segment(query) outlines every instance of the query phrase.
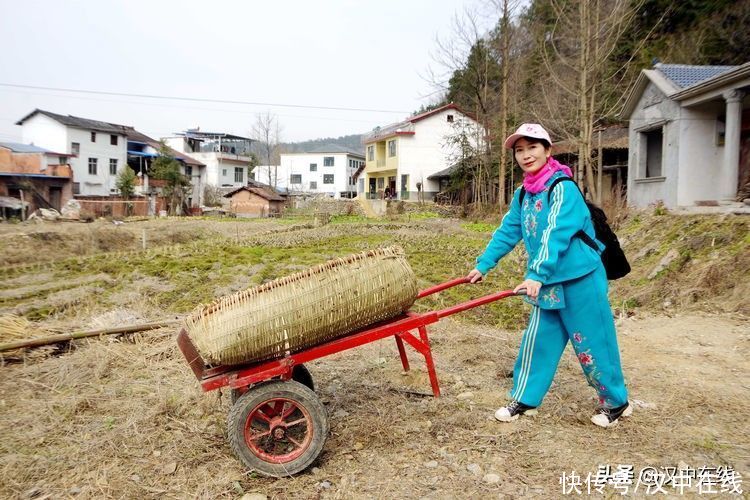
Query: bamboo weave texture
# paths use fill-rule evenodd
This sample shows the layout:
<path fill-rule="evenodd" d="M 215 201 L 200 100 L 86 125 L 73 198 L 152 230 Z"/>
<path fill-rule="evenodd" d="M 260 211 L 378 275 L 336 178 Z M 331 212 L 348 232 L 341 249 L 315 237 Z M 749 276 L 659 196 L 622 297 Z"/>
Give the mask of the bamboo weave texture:
<path fill-rule="evenodd" d="M 400 246 L 391 246 L 332 260 L 312 268 L 218 299 L 211 304 L 198 306 L 186 320 L 186 331 L 205 361 L 211 366 L 240 364 L 276 358 L 323 343 L 374 323 L 392 318 L 402 313 L 412 305 L 418 293 L 416 279 Z"/>

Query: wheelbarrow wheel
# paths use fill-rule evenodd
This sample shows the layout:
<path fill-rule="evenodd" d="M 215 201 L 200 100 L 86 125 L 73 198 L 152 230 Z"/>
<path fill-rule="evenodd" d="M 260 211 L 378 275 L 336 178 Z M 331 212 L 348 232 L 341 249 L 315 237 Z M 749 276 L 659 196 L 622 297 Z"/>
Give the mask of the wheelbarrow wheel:
<path fill-rule="evenodd" d="M 318 456 L 322 450 L 328 431 L 328 425 L 326 411 L 319 399 L 309 388 L 295 381 L 272 381 L 252 388 L 242 395 L 230 411 L 228 418 L 228 437 L 231 448 L 245 466 L 267 476 L 279 477 L 293 475 L 307 468 Z"/>
<path fill-rule="evenodd" d="M 315 391 L 314 386 L 313 378 L 310 372 L 303 364 L 293 366 L 292 379 L 293 380 L 307 386 L 311 391 Z M 240 389 L 230 389 L 230 401 L 233 406 L 237 401 L 248 389 L 247 387 Z"/>

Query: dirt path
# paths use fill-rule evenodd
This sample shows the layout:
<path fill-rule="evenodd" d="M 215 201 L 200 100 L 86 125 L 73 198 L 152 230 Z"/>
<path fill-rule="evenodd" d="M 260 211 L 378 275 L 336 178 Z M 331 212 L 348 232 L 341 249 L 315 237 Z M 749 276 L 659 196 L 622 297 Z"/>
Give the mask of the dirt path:
<path fill-rule="evenodd" d="M 314 468 L 293 478 L 272 480 L 245 473 L 230 452 L 225 437 L 228 402 L 214 394 L 203 394 L 174 347 L 173 332 L 124 339 L 92 340 L 79 343 L 77 349 L 60 356 L 4 366 L 0 389 L 0 455 L 0 497 L 42 496 L 88 498 L 238 498 L 253 490 L 275 498 L 384 498 L 561 497 L 561 473 L 595 473 L 599 465 L 633 465 L 636 472 L 646 466 L 732 466 L 743 477 L 745 492 L 750 488 L 750 442 L 746 424 L 750 373 L 750 321 L 738 317 L 684 315 L 629 318 L 619 325 L 623 363 L 632 397 L 640 402 L 633 417 L 612 430 L 599 430 L 588 422 L 596 403 L 569 348 L 563 356 L 556 380 L 538 416 L 509 424 L 496 423 L 491 416 L 510 386 L 509 374 L 521 334 L 447 320 L 436 324 L 431 334 L 443 395 L 440 399 L 419 395 L 430 390 L 420 358 L 410 354 L 413 370 L 403 375 L 393 341 L 383 341 L 315 362 L 309 366 L 329 415 L 330 433 L 325 448 Z"/>

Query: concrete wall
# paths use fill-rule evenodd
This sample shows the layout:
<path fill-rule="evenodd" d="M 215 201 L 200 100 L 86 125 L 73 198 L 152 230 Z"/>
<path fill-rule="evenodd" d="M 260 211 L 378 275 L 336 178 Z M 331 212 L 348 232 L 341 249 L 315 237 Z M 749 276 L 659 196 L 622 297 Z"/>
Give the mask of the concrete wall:
<path fill-rule="evenodd" d="M 678 120 L 681 115 L 680 107 L 664 95 L 654 84 L 649 83 L 630 118 L 629 130 L 628 205 L 641 208 L 661 201 L 667 207 L 676 207 L 679 172 L 679 149 L 680 127 Z M 663 139 L 662 154 L 662 176 L 654 178 L 646 178 L 645 168 L 646 150 L 645 132 L 662 126 Z"/>
<path fill-rule="evenodd" d="M 679 174 L 678 181 L 676 206 L 687 206 L 694 205 L 696 200 L 717 200 L 721 198 L 720 188 L 723 184 L 724 169 L 723 165 L 724 145 L 717 145 L 717 118 L 723 110 L 715 103 L 697 108 L 683 108 L 680 121 L 678 125 L 681 140 L 679 150 Z"/>

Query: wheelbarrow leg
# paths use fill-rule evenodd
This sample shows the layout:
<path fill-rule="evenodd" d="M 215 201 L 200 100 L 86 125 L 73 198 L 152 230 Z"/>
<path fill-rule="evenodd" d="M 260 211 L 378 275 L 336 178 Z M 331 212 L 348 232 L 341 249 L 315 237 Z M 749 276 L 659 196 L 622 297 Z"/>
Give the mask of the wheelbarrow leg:
<path fill-rule="evenodd" d="M 425 347 L 424 354 L 426 364 L 434 397 L 440 397 L 440 390 L 431 351 L 431 349 L 427 333 L 427 330 L 425 326 L 421 326 L 417 329 L 419 330 L 420 338 Z"/>
<path fill-rule="evenodd" d="M 410 370 L 409 362 L 405 351 L 403 341 L 400 336 L 394 335 L 401 360 L 404 371 L 406 372 Z"/>

